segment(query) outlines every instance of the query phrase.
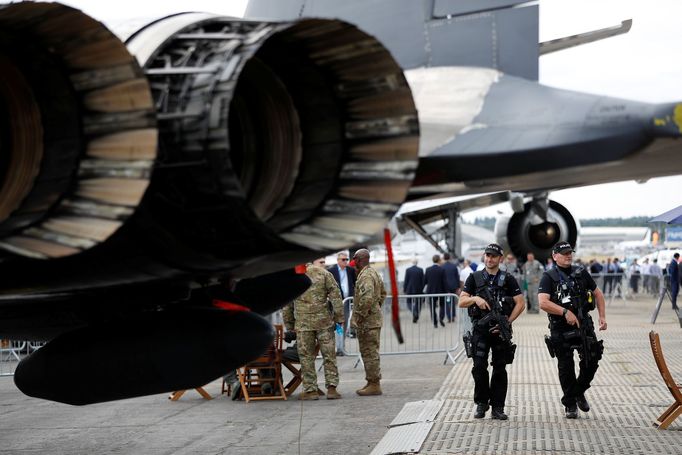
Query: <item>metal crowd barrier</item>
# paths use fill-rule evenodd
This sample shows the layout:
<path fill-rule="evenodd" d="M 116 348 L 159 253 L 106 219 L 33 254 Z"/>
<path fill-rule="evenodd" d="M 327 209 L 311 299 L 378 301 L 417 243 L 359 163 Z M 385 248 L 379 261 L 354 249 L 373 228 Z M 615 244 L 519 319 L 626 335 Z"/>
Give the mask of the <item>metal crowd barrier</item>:
<path fill-rule="evenodd" d="M 20 360 L 41 347 L 46 343 L 40 342 L 34 342 L 2 339 L 4 340 L 0 340 L 0 376 L 12 376 Z"/>
<path fill-rule="evenodd" d="M 661 287 L 664 282 L 664 275 L 642 274 L 633 274 L 628 271 L 621 273 L 607 273 L 591 274 L 600 290 L 601 289 L 605 296 L 608 304 L 611 304 L 617 297 L 625 301 L 631 299 L 634 293 L 634 285 L 636 284 L 638 294 L 656 296 L 660 294 Z"/>
<path fill-rule="evenodd" d="M 395 355 L 433 353 L 443 352 L 445 354 L 444 365 L 449 360 L 454 363 L 459 354 L 463 350 L 462 339 L 466 324 L 471 324 L 465 309 L 458 309 L 458 295 L 449 293 L 445 294 L 399 295 L 399 312 L 400 322 L 404 343 L 400 344 L 392 328 L 392 309 L 391 305 L 392 297 L 388 296 L 382 308 L 383 316 L 383 325 L 381 333 L 380 350 L 380 355 Z M 343 345 L 344 355 L 359 356 L 357 338 L 349 337 L 349 330 L 344 330 Z M 350 320 L 352 316 L 353 298 L 348 296 L 343 303 L 350 302 L 350 311 L 345 324 L 345 328 L 350 328 Z M 439 314 L 441 301 L 445 308 L 444 325 L 440 325 Z M 432 318 L 434 304 L 435 308 L 436 320 Z M 415 313 L 419 319 L 413 323 Z"/>

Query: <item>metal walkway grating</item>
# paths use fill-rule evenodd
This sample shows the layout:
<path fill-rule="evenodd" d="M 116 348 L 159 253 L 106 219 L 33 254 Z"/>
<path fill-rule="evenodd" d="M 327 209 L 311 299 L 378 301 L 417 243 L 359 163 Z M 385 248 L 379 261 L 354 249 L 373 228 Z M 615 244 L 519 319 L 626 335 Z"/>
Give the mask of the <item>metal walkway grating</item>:
<path fill-rule="evenodd" d="M 682 331 L 674 314 L 669 309 L 663 310 L 655 327 L 648 322 L 656 300 L 646 297 L 640 297 L 623 305 L 607 306 L 608 330 L 597 335 L 605 340 L 606 351 L 590 390 L 586 394 L 592 408 L 589 413 L 581 413 L 578 420 L 566 420 L 560 400 L 561 392 L 557 374 L 556 360 L 549 357 L 542 337 L 548 332 L 545 315 L 524 314 L 514 326 L 515 341 L 519 346 L 514 364 L 509 368 L 509 387 L 506 410 L 510 419 L 504 422 L 491 420 L 489 412 L 484 420 L 473 419 L 473 384 L 470 359 L 460 358 L 434 398 L 445 402 L 419 453 L 428 454 L 545 454 L 552 453 L 591 454 L 682 454 L 682 420 L 676 421 L 667 431 L 657 430 L 651 423 L 673 401 L 662 380 L 651 355 L 648 332 L 653 329 L 660 333 L 665 357 L 673 376 L 679 381 L 682 376 Z"/>

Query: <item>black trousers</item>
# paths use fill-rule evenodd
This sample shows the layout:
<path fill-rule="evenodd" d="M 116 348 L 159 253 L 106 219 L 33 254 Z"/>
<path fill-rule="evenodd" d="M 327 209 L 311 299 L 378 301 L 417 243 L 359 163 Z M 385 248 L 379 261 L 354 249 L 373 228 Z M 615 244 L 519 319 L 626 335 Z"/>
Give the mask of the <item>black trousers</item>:
<path fill-rule="evenodd" d="M 579 339 L 565 340 L 561 337 L 567 332 L 576 330 L 574 328 L 559 330 L 555 329 L 551 331 L 552 340 L 556 340 L 555 348 L 558 366 L 558 374 L 563 393 L 561 401 L 564 406 L 571 407 L 576 406 L 576 397 L 582 395 L 590 388 L 590 384 L 594 377 L 598 368 L 598 362 L 601 358 L 602 352 L 602 345 L 596 342 L 596 337 L 591 319 L 585 319 L 588 339 L 592 340 L 590 347 L 591 354 L 587 357 L 587 362 L 582 362 L 583 354 L 583 349 Z M 579 373 L 576 378 L 574 355 L 574 351 L 578 351 L 580 358 Z"/>
<path fill-rule="evenodd" d="M 406 302 L 408 310 L 410 310 L 412 314 L 414 319 L 418 319 L 420 314 L 421 309 L 423 302 L 423 298 L 419 297 L 408 297 Z"/>
<path fill-rule="evenodd" d="M 494 408 L 500 407 L 503 408 L 505 403 L 508 385 L 508 378 L 506 370 L 506 360 L 508 347 L 507 343 L 502 342 L 499 336 L 488 333 L 475 330 L 472 342 L 474 348 L 472 375 L 475 383 L 474 394 L 474 401 L 478 404 L 489 404 Z M 492 375 L 489 377 L 488 366 L 488 359 L 490 351 L 492 351 Z"/>
<path fill-rule="evenodd" d="M 437 326 L 439 321 L 443 321 L 445 317 L 445 297 L 430 297 L 430 306 L 432 321 L 435 327 Z M 438 307 L 438 315 L 436 312 L 436 307 Z"/>

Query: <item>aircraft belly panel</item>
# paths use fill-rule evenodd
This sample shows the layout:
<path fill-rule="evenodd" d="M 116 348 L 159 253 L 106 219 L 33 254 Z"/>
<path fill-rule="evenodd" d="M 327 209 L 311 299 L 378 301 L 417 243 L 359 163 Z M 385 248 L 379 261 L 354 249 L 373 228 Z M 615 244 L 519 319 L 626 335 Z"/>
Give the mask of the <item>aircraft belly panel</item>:
<path fill-rule="evenodd" d="M 499 8 L 524 3 L 526 0 L 489 0 L 485 2 L 478 0 L 435 0 L 433 11 L 434 16 L 439 17 L 443 17 L 449 15 L 457 15 L 475 12 L 495 8 Z"/>
<path fill-rule="evenodd" d="M 485 12 L 477 15 L 457 17 L 450 19 L 429 22 L 427 28 L 432 54 L 430 60 L 430 66 L 439 66 L 450 65 L 483 67 L 497 69 L 496 49 L 497 45 L 497 38 L 494 32 L 494 25 L 496 18 L 494 13 Z"/>
<path fill-rule="evenodd" d="M 504 9 L 496 12 L 496 25 L 498 65 L 499 69 L 507 74 L 522 77 L 537 82 L 539 74 L 538 48 L 539 36 L 537 24 L 539 20 L 539 14 L 538 5 L 528 7 Z"/>

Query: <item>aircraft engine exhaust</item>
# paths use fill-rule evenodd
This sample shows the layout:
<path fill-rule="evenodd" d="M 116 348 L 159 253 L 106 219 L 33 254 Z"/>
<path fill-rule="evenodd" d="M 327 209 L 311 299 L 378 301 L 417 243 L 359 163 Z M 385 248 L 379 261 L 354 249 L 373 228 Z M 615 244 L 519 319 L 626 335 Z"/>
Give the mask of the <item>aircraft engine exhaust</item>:
<path fill-rule="evenodd" d="M 151 92 L 143 72 L 123 43 L 100 23 L 79 11 L 56 3 L 23 2 L 0 6 L 0 161 L 0 248 L 21 256 L 41 259 L 69 256 L 89 249 L 107 239 L 124 224 L 144 195 L 157 149 L 157 136 Z"/>
<path fill-rule="evenodd" d="M 555 201 L 550 200 L 546 221 L 538 217 L 532 209 L 532 201 L 526 202 L 523 211 L 512 215 L 499 218 L 495 227 L 495 234 L 498 242 L 507 251 L 511 251 L 515 256 L 524 260 L 528 252 L 533 252 L 536 258 L 544 263 L 551 255 L 551 248 L 557 242 L 562 240 L 569 241 L 575 248 L 579 232 L 579 224 L 565 207 Z"/>
<path fill-rule="evenodd" d="M 22 3 L 0 7 L 0 124 L 0 150 L 7 150 L 0 165 L 4 197 L 0 207 L 0 269 L 4 262 L 17 289 L 29 287 L 44 292 L 90 287 L 218 275 L 229 271 L 235 277 L 252 277 L 285 269 L 325 253 L 365 242 L 381 230 L 406 197 L 417 166 L 419 127 L 412 95 L 401 68 L 378 40 L 349 24 L 336 20 L 309 19 L 287 23 L 249 21 L 200 13 L 176 14 L 150 23 L 128 37 L 125 45 L 101 24 L 73 8 L 58 4 Z M 40 273 L 49 278 L 33 283 L 30 277 Z"/>
<path fill-rule="evenodd" d="M 132 35 L 126 42 L 144 68 L 152 86 L 161 132 L 164 188 L 159 190 L 164 199 L 205 209 L 193 225 L 211 225 L 221 238 L 201 238 L 203 249 L 213 241 L 223 244 L 226 233 L 243 237 L 260 233 L 264 240 L 270 236 L 314 250 L 336 249 L 364 242 L 381 228 L 403 201 L 416 169 L 418 125 L 410 90 L 397 63 L 376 39 L 341 21 L 312 20 L 283 24 L 251 22 L 194 13 L 175 15 L 153 23 Z M 183 227 L 177 234 L 183 237 L 196 232 L 192 225 Z M 228 226 L 239 215 L 242 226 L 238 232 Z M 211 245 L 214 254 L 221 246 Z"/>

